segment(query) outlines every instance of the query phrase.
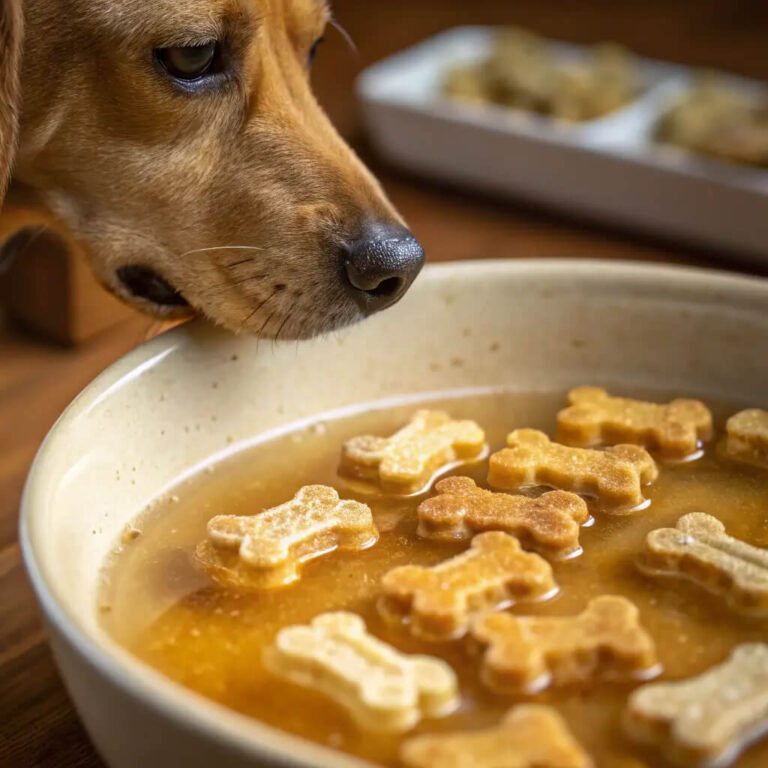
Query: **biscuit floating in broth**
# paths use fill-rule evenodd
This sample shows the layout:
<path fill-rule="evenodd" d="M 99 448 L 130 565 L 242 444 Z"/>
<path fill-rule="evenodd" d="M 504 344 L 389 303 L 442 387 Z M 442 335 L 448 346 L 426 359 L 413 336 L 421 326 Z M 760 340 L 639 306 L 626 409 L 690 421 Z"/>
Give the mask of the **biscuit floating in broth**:
<path fill-rule="evenodd" d="M 498 726 L 484 730 L 417 736 L 406 741 L 401 750 L 402 763 L 408 768 L 594 768 L 593 761 L 571 734 L 561 716 L 551 706 L 522 704 L 510 710 Z"/>
<path fill-rule="evenodd" d="M 665 405 L 633 399 L 610 396 L 606 390 L 598 387 L 580 387 L 569 391 L 569 406 L 558 413 L 556 439 L 563 444 L 582 447 L 604 444 L 629 443 L 638 444 L 669 458 L 681 459 L 698 453 L 701 442 L 711 440 L 713 429 L 711 412 L 701 401 L 689 399 L 676 399 Z"/>
<path fill-rule="evenodd" d="M 343 444 L 339 472 L 343 476 L 369 481 L 388 493 L 412 494 L 423 490 L 437 472 L 459 463 L 480 458 L 485 450 L 485 433 L 476 422 L 469 420 L 455 420 L 445 411 L 419 410 L 406 425 L 390 437 L 367 435 L 351 438 Z"/>
<path fill-rule="evenodd" d="M 746 613 L 768 614 L 768 550 L 756 547 L 726 534 L 723 524 L 715 517 L 702 513 L 690 513 L 680 518 L 675 528 L 659 528 L 647 534 L 645 551 L 638 562 L 640 569 L 649 573 L 683 577 L 724 598 L 736 609 Z"/>
<path fill-rule="evenodd" d="M 539 601 L 555 595 L 557 588 L 550 564 L 537 554 L 523 552 L 519 540 L 502 532 L 487 532 L 475 536 L 469 550 L 431 567 L 408 565 L 395 568 L 385 574 L 382 581 L 382 596 L 379 603 L 380 612 L 387 619 L 409 621 L 413 634 L 431 640 L 448 640 L 462 635 L 468 628 L 472 616 L 480 612 L 520 602 Z"/>
<path fill-rule="evenodd" d="M 617 445 L 604 450 L 568 447 L 551 441 L 545 433 L 532 429 L 518 429 L 507 436 L 507 448 L 490 455 L 488 481 L 490 485 L 502 490 L 515 491 L 535 485 L 546 485 L 579 494 L 596 496 L 600 506 L 613 513 L 631 512 L 645 503 L 642 487 L 656 480 L 658 472 L 655 462 L 644 448 L 634 445 Z"/>
<path fill-rule="evenodd" d="M 207 538 L 197 546 L 196 561 L 218 582 L 226 586 L 237 586 L 261 589 L 279 587 L 295 581 L 300 577 L 300 564 L 336 549 L 358 551 L 373 545 L 379 537 L 368 505 L 352 500 L 342 500 L 335 489 L 321 485 L 304 486 L 290 501 L 253 516 L 221 515 L 210 519 L 207 528 Z"/>
<path fill-rule="evenodd" d="M 319 615 L 308 625 L 289 626 L 279 631 L 273 644 L 266 649 L 264 655 L 265 665 L 274 675 L 328 696 L 344 708 L 363 729 L 394 733 L 410 729 L 424 717 L 440 717 L 451 713 L 459 705 L 456 675 L 447 663 L 434 657 L 403 654 L 370 634 L 360 616 L 345 611 Z"/>
<path fill-rule="evenodd" d="M 763 467 L 768 469 L 768 411 L 757 409 L 748 409 L 734 415 L 727 422 L 726 428 L 727 436 L 725 448 L 727 455 L 733 458 Z"/>
<path fill-rule="evenodd" d="M 592 600 L 580 615 L 569 617 L 531 617 L 502 612 L 485 614 L 474 622 L 471 632 L 473 638 L 487 648 L 484 655 L 482 673 L 484 683 L 495 692 L 505 693 L 536 692 L 551 686 L 593 683 L 608 680 L 625 682 L 648 678 L 660 670 L 653 640 L 640 624 L 638 610 L 632 602 L 620 596 L 605 595 Z"/>
<path fill-rule="evenodd" d="M 578 495 L 563 491 L 553 491 L 536 498 L 498 493 L 479 488 L 470 477 L 449 477 L 438 482 L 436 486 L 437 495 L 421 503 L 417 511 L 419 522 L 418 533 L 421 537 L 436 540 L 465 540 L 482 531 L 497 530 L 514 535 L 532 548 L 557 559 L 580 553 L 579 528 L 589 520 L 589 512 L 586 503 Z"/>
<path fill-rule="evenodd" d="M 630 696 L 625 714 L 625 726 L 629 735 L 639 741 L 657 746 L 673 764 L 690 766 L 731 764 L 748 744 L 768 730 L 768 644 L 757 643 L 738 646 L 726 661 L 696 677 L 680 681 L 650 683 L 635 690 Z"/>

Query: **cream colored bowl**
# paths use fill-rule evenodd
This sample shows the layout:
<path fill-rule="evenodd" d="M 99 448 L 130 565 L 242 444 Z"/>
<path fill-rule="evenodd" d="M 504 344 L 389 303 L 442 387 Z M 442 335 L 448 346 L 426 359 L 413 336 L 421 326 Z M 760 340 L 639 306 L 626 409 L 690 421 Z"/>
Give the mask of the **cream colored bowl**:
<path fill-rule="evenodd" d="M 102 374 L 74 401 L 48 435 L 30 472 L 21 510 L 24 558 L 42 609 L 60 669 L 94 744 L 111 767 L 124 768 L 279 766 L 359 766 L 363 763 L 287 735 L 233 713 L 186 690 L 134 659 L 108 638 L 98 625 L 96 600 L 100 566 L 128 522 L 168 485 L 214 454 L 236 450 L 237 443 L 327 411 L 399 395 L 492 386 L 528 391 L 589 383 L 659 388 L 768 406 L 768 281 L 704 271 L 588 261 L 489 261 L 430 267 L 399 306 L 346 332 L 296 346 L 234 337 L 196 322 L 140 346 Z"/>

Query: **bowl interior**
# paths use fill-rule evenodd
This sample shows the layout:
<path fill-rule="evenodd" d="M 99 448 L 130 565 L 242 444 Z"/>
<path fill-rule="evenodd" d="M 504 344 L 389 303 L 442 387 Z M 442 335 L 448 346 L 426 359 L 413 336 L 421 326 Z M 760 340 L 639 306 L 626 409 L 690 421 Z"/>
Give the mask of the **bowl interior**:
<path fill-rule="evenodd" d="M 137 349 L 101 375 L 71 405 L 48 436 L 30 475 L 23 510 L 26 557 L 45 610 L 67 625 L 84 644 L 115 654 L 110 663 L 128 668 L 132 660 L 120 655 L 98 625 L 96 601 L 101 565 L 131 519 L 181 475 L 213 455 L 234 451 L 244 442 L 315 415 L 373 401 L 445 390 L 503 387 L 518 391 L 547 390 L 586 383 L 655 388 L 768 406 L 768 281 L 724 276 L 714 272 L 590 262 L 481 262 L 430 267 L 398 307 L 348 331 L 310 342 L 277 344 L 232 336 L 199 323 L 181 327 Z"/>

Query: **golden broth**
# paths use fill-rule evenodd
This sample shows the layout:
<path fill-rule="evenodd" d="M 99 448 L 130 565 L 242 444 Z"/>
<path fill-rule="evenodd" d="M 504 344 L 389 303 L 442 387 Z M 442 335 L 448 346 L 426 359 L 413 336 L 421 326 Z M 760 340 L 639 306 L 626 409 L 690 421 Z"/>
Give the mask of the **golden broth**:
<path fill-rule="evenodd" d="M 665 764 L 657 752 L 640 749 L 622 734 L 619 721 L 631 685 L 603 684 L 584 689 L 552 689 L 532 698 L 491 695 L 478 681 L 478 659 L 466 642 L 428 643 L 413 639 L 405 628 L 384 624 L 376 612 L 379 580 L 388 569 L 404 563 L 433 564 L 464 550 L 465 544 L 437 544 L 416 538 L 416 506 L 425 496 L 401 499 L 376 498 L 356 492 L 335 474 L 340 446 L 350 436 L 366 433 L 390 434 L 405 422 L 418 405 L 411 405 L 371 410 L 317 424 L 246 448 L 187 480 L 135 522 L 136 537 L 128 536 L 108 565 L 101 602 L 104 626 L 116 639 L 149 664 L 180 683 L 239 712 L 295 734 L 387 766 L 395 766 L 402 737 L 361 732 L 343 710 L 324 697 L 270 676 L 261 665 L 261 652 L 282 626 L 307 622 L 321 612 L 344 609 L 363 615 L 371 631 L 403 651 L 434 654 L 448 661 L 459 675 L 463 705 L 458 712 L 444 719 L 423 721 L 412 733 L 478 728 L 494 724 L 512 704 L 531 699 L 556 706 L 600 768 L 657 768 Z M 698 461 L 663 464 L 658 482 L 646 490 L 652 505 L 632 516 L 612 517 L 594 510 L 595 524 L 581 529 L 582 556 L 553 564 L 561 593 L 548 602 L 511 609 L 519 613 L 563 615 L 578 613 L 593 596 L 611 593 L 627 596 L 640 608 L 643 624 L 656 641 L 666 680 L 694 675 L 723 660 L 737 643 L 768 640 L 768 620 L 739 617 L 721 600 L 682 580 L 644 576 L 633 566 L 649 529 L 673 525 L 682 514 L 698 510 L 721 518 L 730 534 L 762 547 L 768 547 L 768 472 L 719 458 L 715 440 Z M 193 565 L 192 550 L 205 537 L 206 522 L 215 514 L 253 514 L 291 498 L 300 486 L 318 483 L 335 485 L 343 496 L 370 504 L 381 535 L 377 545 L 360 553 L 333 553 L 305 565 L 299 583 L 267 593 L 221 588 Z M 445 407 L 454 417 L 475 419 L 485 428 L 492 451 L 503 447 L 506 433 L 517 426 L 537 427 L 553 435 L 555 415 L 564 402 L 564 394 L 490 393 L 429 402 L 429 407 Z M 768 739 L 745 752 L 735 766 L 753 768 L 768 766 Z M 485 485 L 487 461 L 457 470 Z M 713 404 L 719 424 L 739 407 Z"/>

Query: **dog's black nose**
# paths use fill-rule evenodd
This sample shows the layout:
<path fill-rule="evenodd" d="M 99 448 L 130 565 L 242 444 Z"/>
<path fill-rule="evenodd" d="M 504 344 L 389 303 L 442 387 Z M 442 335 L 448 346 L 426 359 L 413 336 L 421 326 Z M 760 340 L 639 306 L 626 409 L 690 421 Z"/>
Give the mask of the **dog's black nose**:
<path fill-rule="evenodd" d="M 354 298 L 365 313 L 373 313 L 392 305 L 402 297 L 418 274 L 424 263 L 424 249 L 407 229 L 397 224 L 374 222 L 365 225 L 361 234 L 343 253 L 343 268 Z"/>

